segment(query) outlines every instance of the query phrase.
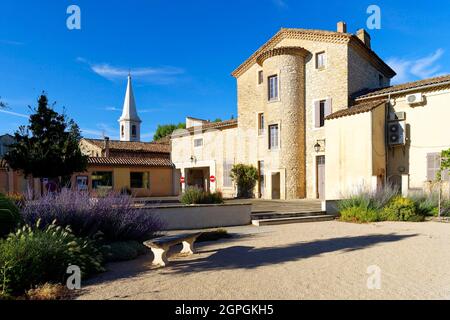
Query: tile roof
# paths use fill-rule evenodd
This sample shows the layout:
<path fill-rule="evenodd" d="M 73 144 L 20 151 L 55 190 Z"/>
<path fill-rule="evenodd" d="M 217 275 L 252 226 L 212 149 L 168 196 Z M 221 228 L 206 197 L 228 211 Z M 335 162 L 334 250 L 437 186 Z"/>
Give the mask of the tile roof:
<path fill-rule="evenodd" d="M 180 131 L 176 132 L 171 136 L 174 137 L 178 137 L 186 135 L 188 133 L 192 133 L 197 130 L 202 129 L 200 130 L 205 131 L 211 129 L 224 129 L 229 127 L 233 127 L 238 125 L 238 120 L 236 119 L 230 119 L 232 120 L 228 120 L 220 122 L 211 122 L 205 123 L 200 126 L 196 126 L 185 129 L 181 129 Z"/>
<path fill-rule="evenodd" d="M 260 55 L 267 50 L 273 49 L 282 39 L 303 39 L 313 41 L 320 41 L 345 44 L 347 43 L 357 50 L 378 68 L 383 71 L 386 76 L 391 77 L 395 76 L 395 71 L 390 67 L 372 50 L 368 47 L 355 35 L 348 33 L 344 33 L 332 31 L 292 28 L 281 28 L 276 34 L 258 49 L 238 67 L 232 72 L 233 77 L 238 77 L 247 70 L 250 66 L 254 64 Z"/>
<path fill-rule="evenodd" d="M 138 158 L 116 157 L 88 157 L 88 165 L 97 165 L 120 166 L 135 166 L 156 167 L 173 167 L 174 165 L 169 158 Z"/>
<path fill-rule="evenodd" d="M 350 107 L 346 109 L 340 110 L 329 115 L 324 119 L 328 120 L 335 119 L 343 117 L 348 116 L 354 115 L 367 112 L 372 110 L 386 103 L 386 100 L 376 100 L 374 101 L 373 101 L 357 104 Z"/>
<path fill-rule="evenodd" d="M 170 145 L 166 144 L 150 142 L 127 142 L 115 140 L 110 140 L 109 145 L 110 150 L 113 151 L 137 152 L 142 153 L 170 153 Z M 102 149 L 103 149 L 104 145 L 104 139 L 90 139 L 84 138 L 84 140 Z"/>
<path fill-rule="evenodd" d="M 437 85 L 444 84 L 450 81 L 450 75 L 443 76 L 437 77 L 411 82 L 405 83 L 381 89 L 378 89 L 369 93 L 356 97 L 356 100 L 374 98 L 372 97 L 378 96 L 392 94 L 400 91 L 407 90 L 419 89 L 426 86 L 433 85 Z"/>

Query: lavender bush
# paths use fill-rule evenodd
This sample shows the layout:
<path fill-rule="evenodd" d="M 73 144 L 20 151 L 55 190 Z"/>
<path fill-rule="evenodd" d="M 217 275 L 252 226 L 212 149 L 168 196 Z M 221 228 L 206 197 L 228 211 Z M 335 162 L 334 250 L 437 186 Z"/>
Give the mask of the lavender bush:
<path fill-rule="evenodd" d="M 133 205 L 131 196 L 115 193 L 111 193 L 99 198 L 93 198 L 87 193 L 63 189 L 60 193 L 54 194 L 48 194 L 37 200 L 27 201 L 22 210 L 25 222 L 30 225 L 34 225 L 40 218 L 41 222 L 40 225 L 44 228 L 51 224 L 55 220 L 58 225 L 63 227 L 70 226 L 75 235 L 83 237 L 95 237 L 99 235 L 106 241 L 122 241 L 131 240 L 142 241 L 150 238 L 162 227 L 161 222 L 157 220 L 151 215 L 142 210 L 136 209 Z"/>

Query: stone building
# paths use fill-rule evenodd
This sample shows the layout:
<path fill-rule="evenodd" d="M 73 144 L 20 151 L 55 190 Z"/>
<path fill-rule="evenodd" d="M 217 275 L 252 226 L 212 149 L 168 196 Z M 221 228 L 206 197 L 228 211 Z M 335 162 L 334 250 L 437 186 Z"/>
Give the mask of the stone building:
<path fill-rule="evenodd" d="M 348 108 L 350 102 L 359 92 L 387 87 L 395 73 L 371 48 L 371 40 L 369 34 L 361 28 L 356 35 L 348 33 L 344 22 L 339 22 L 336 32 L 299 29 L 282 29 L 240 65 L 232 74 L 237 80 L 238 123 L 233 135 L 237 136 L 236 153 L 230 157 L 237 163 L 251 164 L 258 168 L 260 179 L 255 193 L 257 197 L 275 199 L 325 198 L 325 117 L 336 111 Z M 172 141 L 174 164 L 180 162 L 176 156 L 180 143 L 175 137 Z M 208 162 L 224 162 L 224 159 L 215 157 L 203 160 Z M 220 180 L 216 187 L 221 188 Z M 204 143 L 203 148 L 208 148 Z"/>
<path fill-rule="evenodd" d="M 389 184 L 399 188 L 404 195 L 415 190 L 429 190 L 435 187 L 440 165 L 440 152 L 450 148 L 450 127 L 446 124 L 450 110 L 450 75 L 393 86 L 389 84 L 395 73 L 371 48 L 371 37 L 363 28 L 354 34 L 348 33 L 345 22 L 338 22 L 336 32 L 299 29 L 282 29 L 256 51 L 232 73 L 237 82 L 238 122 L 215 124 L 217 131 L 208 122 L 196 121 L 188 133 L 175 135 L 172 139 L 172 159 L 186 185 L 197 184 L 188 178 L 192 168 L 199 164 L 203 169 L 202 179 L 207 180 L 207 173 L 216 175 L 215 184 L 204 184 L 206 188 L 226 190 L 227 195 L 235 194 L 226 182 L 228 163 L 241 163 L 254 165 L 259 171 L 259 181 L 254 193 L 256 197 L 271 199 L 317 198 L 330 200 L 341 199 L 358 190 L 377 190 Z M 444 171 L 442 175 L 444 189 L 448 194 L 448 173 Z"/>

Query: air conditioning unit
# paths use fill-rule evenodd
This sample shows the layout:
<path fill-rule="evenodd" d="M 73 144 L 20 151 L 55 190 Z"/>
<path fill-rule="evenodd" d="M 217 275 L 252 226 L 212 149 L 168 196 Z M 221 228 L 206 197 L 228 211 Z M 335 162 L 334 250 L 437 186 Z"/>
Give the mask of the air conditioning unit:
<path fill-rule="evenodd" d="M 389 115 L 389 121 L 402 121 L 406 120 L 406 113 L 404 112 L 390 112 Z"/>
<path fill-rule="evenodd" d="M 422 93 L 417 93 L 415 94 L 411 94 L 406 96 L 407 103 L 411 105 L 414 104 L 422 103 L 424 101 L 424 97 L 423 97 Z"/>
<path fill-rule="evenodd" d="M 387 125 L 387 130 L 388 144 L 391 146 L 401 145 L 405 145 L 406 141 L 405 126 L 405 122 L 401 121 L 392 121 L 394 122 L 389 122 Z"/>

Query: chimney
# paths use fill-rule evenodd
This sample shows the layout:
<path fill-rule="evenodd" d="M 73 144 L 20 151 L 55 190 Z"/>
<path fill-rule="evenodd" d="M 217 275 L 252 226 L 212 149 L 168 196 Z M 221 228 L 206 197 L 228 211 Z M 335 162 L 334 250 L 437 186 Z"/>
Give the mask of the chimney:
<path fill-rule="evenodd" d="M 110 155 L 110 141 L 109 137 L 104 137 L 104 155 L 105 157 L 109 157 Z"/>
<path fill-rule="evenodd" d="M 337 32 L 342 33 L 347 33 L 347 24 L 343 21 L 341 21 L 337 23 Z"/>
<path fill-rule="evenodd" d="M 356 36 L 370 49 L 371 47 L 371 38 L 368 32 L 367 33 L 365 29 L 359 29 L 357 32 Z"/>

